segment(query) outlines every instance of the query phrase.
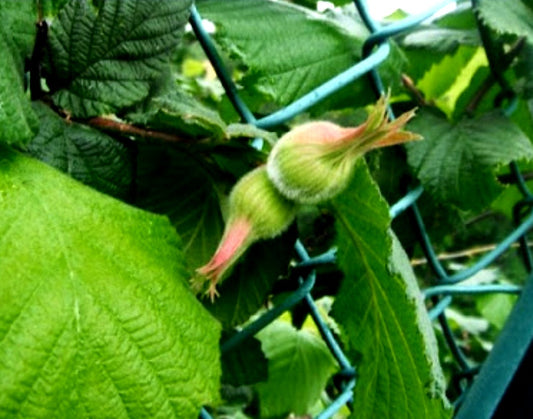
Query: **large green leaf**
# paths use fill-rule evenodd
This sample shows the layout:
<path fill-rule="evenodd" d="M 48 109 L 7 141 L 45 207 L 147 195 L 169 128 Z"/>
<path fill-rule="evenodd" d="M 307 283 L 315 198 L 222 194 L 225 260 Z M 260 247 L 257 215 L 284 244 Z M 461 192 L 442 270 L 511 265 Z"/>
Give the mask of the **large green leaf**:
<path fill-rule="evenodd" d="M 130 154 L 125 146 L 116 140 L 90 127 L 71 122 L 66 122 L 46 106 L 35 102 L 34 108 L 41 121 L 39 134 L 28 144 L 28 150 L 31 155 L 62 171 L 67 173 L 74 178 L 100 191 L 116 197 L 127 198 L 131 187 L 132 179 L 132 164 Z"/>
<path fill-rule="evenodd" d="M 139 417 L 196 418 L 202 404 L 217 401 L 220 373 L 218 343 L 220 327 L 195 299 L 187 285 L 180 240 L 166 219 L 128 206 L 88 188 L 40 162 L 2 148 L 0 152 L 0 326 L 0 416 L 33 418 L 102 417 L 124 418 Z"/>
<path fill-rule="evenodd" d="M 286 105 L 359 61 L 362 44 L 362 40 L 352 35 L 335 22 L 309 10 L 285 2 L 257 0 L 228 0 L 222 1 L 205 0 L 196 2 L 203 17 L 215 22 L 217 30 L 215 36 L 219 43 L 234 57 L 240 60 L 247 68 L 246 78 L 240 82 L 247 89 L 257 89 L 268 95 L 279 105 Z"/>
<path fill-rule="evenodd" d="M 0 143 L 15 144 L 20 144 L 25 143 L 33 137 L 38 125 L 38 120 L 31 107 L 29 99 L 24 92 L 22 78 L 21 74 L 23 69 L 18 59 L 10 51 L 17 51 L 10 39 L 6 35 L 0 27 L 0 48 L 2 55 L 0 62 Z"/>
<path fill-rule="evenodd" d="M 533 43 L 533 15 L 532 2 L 528 5 L 524 2 L 520 0 L 509 1 L 504 3 L 491 0 L 487 1 L 480 1 L 478 7 L 477 11 L 483 20 L 492 28 L 498 32 L 506 34 L 514 34 L 520 36 L 526 36 Z"/>
<path fill-rule="evenodd" d="M 456 124 L 451 124 L 444 119 L 427 112 L 422 112 L 409 124 L 409 129 L 422 135 L 425 140 L 415 143 L 407 144 L 409 164 L 428 191 L 441 202 L 447 202 L 463 209 L 481 209 L 489 205 L 499 194 L 503 188 L 497 181 L 493 172 L 498 165 L 506 164 L 513 160 L 533 158 L 533 148 L 530 141 L 515 124 L 498 112 L 489 113 L 474 119 L 465 119 Z"/>
<path fill-rule="evenodd" d="M 318 337 L 306 330 L 297 330 L 286 321 L 278 320 L 257 334 L 262 343 L 262 347 L 268 360 L 268 380 L 264 383 L 258 383 L 257 388 L 259 393 L 261 418 L 277 417 L 289 413 L 304 415 L 309 412 L 310 407 L 317 402 L 329 378 L 335 370 L 335 361 L 324 342 Z"/>
<path fill-rule="evenodd" d="M 114 112 L 141 100 L 149 94 L 152 84 L 168 66 L 169 55 L 179 41 L 182 28 L 187 20 L 191 0 L 171 0 L 158 2 L 138 0 L 110 0 L 98 3 L 96 10 L 85 0 L 72 0 L 64 6 L 51 26 L 49 36 L 49 64 L 48 83 L 54 92 L 53 99 L 56 104 L 79 118 Z"/>
<path fill-rule="evenodd" d="M 345 275 L 341 288 L 334 304 L 332 313 L 340 326 L 350 356 L 360 361 L 357 367 L 358 377 L 354 400 L 354 416 L 360 418 L 437 418 L 450 416 L 445 403 L 443 376 L 437 359 L 435 338 L 415 278 L 401 246 L 389 231 L 388 207 L 370 177 L 365 164 L 358 165 L 352 184 L 331 203 L 336 218 L 338 262 Z"/>

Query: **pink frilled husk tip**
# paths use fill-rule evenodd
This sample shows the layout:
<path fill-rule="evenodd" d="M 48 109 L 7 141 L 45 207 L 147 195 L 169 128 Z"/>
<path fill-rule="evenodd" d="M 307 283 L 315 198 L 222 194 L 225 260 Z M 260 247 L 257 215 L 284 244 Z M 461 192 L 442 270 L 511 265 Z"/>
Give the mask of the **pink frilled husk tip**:
<path fill-rule="evenodd" d="M 295 128 L 291 133 L 295 143 L 308 144 L 315 144 L 321 147 L 320 153 L 324 156 L 342 154 L 356 158 L 374 149 L 401 144 L 422 139 L 421 135 L 404 130 L 405 126 L 416 114 L 416 109 L 412 109 L 400 115 L 395 120 L 390 120 L 387 109 L 389 94 L 380 97 L 375 106 L 371 109 L 365 122 L 355 127 L 342 127 L 329 122 L 321 121 L 307 123 Z"/>
<path fill-rule="evenodd" d="M 407 122 L 415 116 L 416 108 L 406 112 L 395 119 L 391 121 L 388 116 L 387 107 L 388 95 L 383 95 L 370 112 L 367 119 L 363 124 L 359 126 L 359 132 L 352 137 L 354 144 L 362 154 L 373 149 L 395 145 L 422 139 L 421 135 L 408 131 L 403 129 Z"/>
<path fill-rule="evenodd" d="M 209 285 L 205 293 L 213 303 L 218 294 L 216 286 L 236 260 L 243 254 L 253 240 L 251 236 L 252 230 L 252 224 L 248 220 L 241 218 L 229 222 L 226 228 L 221 241 L 215 253 L 209 262 L 196 270 L 196 274 L 191 281 L 192 288 L 196 292 L 201 292 L 205 287 L 205 283 L 209 281 Z"/>

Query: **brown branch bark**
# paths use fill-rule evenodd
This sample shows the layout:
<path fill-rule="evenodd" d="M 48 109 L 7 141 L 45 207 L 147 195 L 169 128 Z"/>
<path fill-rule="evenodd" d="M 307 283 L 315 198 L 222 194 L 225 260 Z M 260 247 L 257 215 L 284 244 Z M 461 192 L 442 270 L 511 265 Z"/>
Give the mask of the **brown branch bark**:
<path fill-rule="evenodd" d="M 102 117 L 95 117 L 85 121 L 87 124 L 95 128 L 105 131 L 117 133 L 124 135 L 129 135 L 144 138 L 154 139 L 166 142 L 179 143 L 197 143 L 201 140 L 194 139 L 190 137 L 186 137 L 143 128 L 126 123 Z"/>
<path fill-rule="evenodd" d="M 417 104 L 422 107 L 430 106 L 432 104 L 427 102 L 423 94 L 416 86 L 414 82 L 407 74 L 403 73 L 401 76 L 402 84 L 411 95 L 414 99 Z"/>
<path fill-rule="evenodd" d="M 495 249 L 497 245 L 495 244 L 490 244 L 488 245 L 483 245 L 467 249 L 454 252 L 445 252 L 437 255 L 437 260 L 450 260 L 466 258 L 489 252 Z M 411 259 L 411 266 L 418 266 L 427 264 L 427 258 L 419 258 L 417 259 Z M 518 243 L 513 243 L 510 248 L 517 248 L 521 245 Z M 528 247 L 533 247 L 533 242 L 528 242 Z"/>

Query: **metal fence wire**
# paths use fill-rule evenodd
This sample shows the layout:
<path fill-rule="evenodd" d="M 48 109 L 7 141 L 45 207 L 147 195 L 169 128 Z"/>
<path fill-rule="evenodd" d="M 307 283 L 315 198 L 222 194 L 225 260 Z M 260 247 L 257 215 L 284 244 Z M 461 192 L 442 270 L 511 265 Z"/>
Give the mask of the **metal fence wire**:
<path fill-rule="evenodd" d="M 529 320 L 533 314 L 533 288 L 531 282 L 533 259 L 526 242 L 526 235 L 533 224 L 533 197 L 514 161 L 510 166 L 510 173 L 521 194 L 521 199 L 514 205 L 515 229 L 491 251 L 483 256 L 472 266 L 451 274 L 444 268 L 437 257 L 416 202 L 424 192 L 421 186 L 410 191 L 390 208 L 391 219 L 410 211 L 415 220 L 418 238 L 434 276 L 436 285 L 423 290 L 424 297 L 433 301 L 428 317 L 439 323 L 450 352 L 459 371 L 454 380 L 460 395 L 453 403 L 456 408 L 456 418 L 488 418 L 494 413 L 528 348 L 533 336 L 533 325 Z M 379 72 L 380 64 L 386 60 L 390 52 L 389 38 L 412 29 L 453 1 L 447 0 L 443 1 L 420 14 L 407 17 L 382 27 L 369 13 L 366 0 L 354 0 L 355 7 L 370 33 L 363 46 L 362 59 L 351 67 L 282 109 L 259 119 L 254 116 L 240 96 L 234 83 L 210 36 L 202 24 L 202 18 L 194 5 L 191 10 L 190 23 L 197 38 L 211 63 L 233 106 L 244 122 L 267 129 L 287 121 L 361 77 L 368 77 L 377 98 L 385 91 Z M 474 295 L 486 293 L 508 293 L 521 294 L 489 355 L 481 367 L 471 366 L 453 335 L 445 311 L 456 295 Z M 319 312 L 311 294 L 317 273 L 312 270 L 307 277 L 301 279 L 299 288 L 293 292 L 283 301 L 221 344 L 222 354 L 230 351 L 268 325 L 284 312 L 299 303 L 304 303 L 329 349 L 337 361 L 339 370 L 335 382 L 339 392 L 331 404 L 316 417 L 323 419 L 332 417 L 345 405 L 350 406 L 356 381 L 356 369 L 350 362 Z M 462 285 L 460 284 L 491 264 L 518 241 L 523 261 L 529 275 L 523 287 L 502 284 L 482 285 Z M 300 266 L 313 267 L 336 262 L 334 249 L 311 259 L 300 240 L 296 244 L 296 251 L 300 258 Z M 492 64 L 494 60 L 487 35 L 480 31 L 481 39 L 494 77 L 505 91 L 509 91 L 505 79 Z M 513 97 L 504 111 L 509 115 L 513 111 Z M 205 408 L 201 410 L 200 417 L 207 419 L 212 417 Z M 479 0 L 472 0 L 472 7 L 476 7 Z"/>

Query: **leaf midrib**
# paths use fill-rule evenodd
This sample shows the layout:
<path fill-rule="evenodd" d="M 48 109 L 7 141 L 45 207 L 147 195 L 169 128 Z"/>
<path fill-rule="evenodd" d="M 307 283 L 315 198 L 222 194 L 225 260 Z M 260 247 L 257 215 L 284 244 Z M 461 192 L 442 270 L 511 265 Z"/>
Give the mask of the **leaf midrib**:
<path fill-rule="evenodd" d="M 388 307 L 391 313 L 395 313 L 392 305 L 385 291 L 379 282 L 366 256 L 365 252 L 361 250 L 361 246 L 364 242 L 351 227 L 343 213 L 336 210 L 336 218 L 343 226 L 348 236 L 354 247 L 359 253 L 364 265 L 372 292 L 375 307 L 379 307 L 377 299 L 377 289 L 382 297 L 383 301 Z M 408 358 L 411 364 L 411 368 L 417 381 L 422 385 L 418 386 L 419 392 L 419 400 L 424 400 L 424 394 L 420 391 L 423 387 L 423 383 L 419 376 L 416 362 L 410 350 L 404 333 L 401 333 L 401 328 L 397 316 L 393 316 L 393 321 L 404 346 L 407 350 Z M 384 332 L 385 337 L 389 343 L 389 348 L 395 348 L 392 344 L 391 337 L 388 332 L 388 328 L 384 327 L 387 323 L 382 320 L 380 326 L 375 328 L 376 333 Z M 375 384 L 376 380 L 378 368 L 373 367 L 374 374 L 373 381 Z M 385 348 L 383 344 L 378 344 L 379 353 L 384 353 L 383 349 Z M 408 406 L 407 396 L 408 392 L 404 392 L 404 405 Z M 372 249 L 367 247 L 378 261 L 380 258 Z M 383 310 L 378 310 L 379 317 L 383 320 Z M 403 384 L 406 389 L 402 374 L 397 374 Z M 428 407 L 426 403 L 422 403 L 426 414 Z M 399 369 L 397 360 L 393 365 Z M 382 342 L 382 339 L 377 339 L 377 342 Z M 370 314 L 370 307 L 366 312 Z M 389 352 L 394 356 L 394 351 Z M 366 321 L 365 317 L 361 323 Z M 365 205 L 361 201 L 360 205 Z M 369 388 L 367 392 L 371 391 Z"/>

